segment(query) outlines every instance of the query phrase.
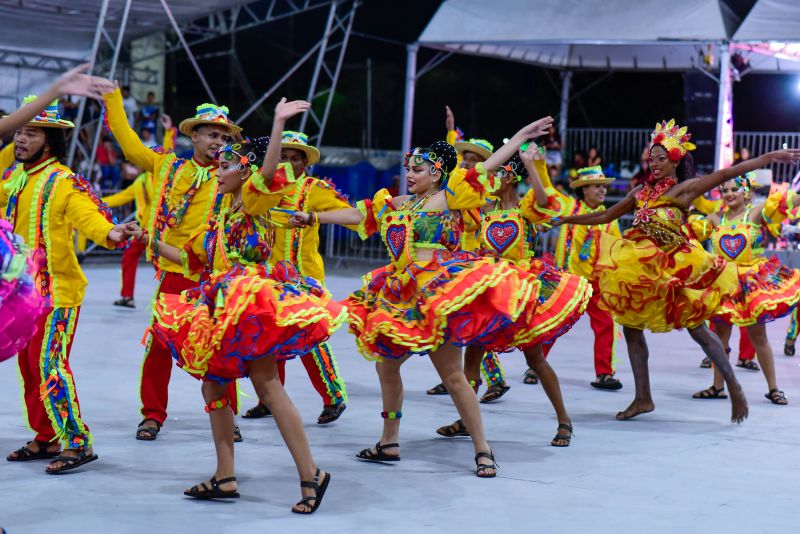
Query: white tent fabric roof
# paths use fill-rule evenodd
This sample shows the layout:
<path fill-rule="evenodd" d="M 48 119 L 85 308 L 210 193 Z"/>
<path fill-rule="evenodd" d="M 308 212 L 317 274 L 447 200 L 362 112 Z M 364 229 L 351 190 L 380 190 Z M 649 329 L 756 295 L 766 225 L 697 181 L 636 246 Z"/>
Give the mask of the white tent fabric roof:
<path fill-rule="evenodd" d="M 800 2 L 796 0 L 759 0 L 746 17 L 735 33 L 733 39 L 737 41 L 775 41 L 800 42 Z"/>
<path fill-rule="evenodd" d="M 418 40 L 423 46 L 462 53 L 506 59 L 553 68 L 619 70 L 686 70 L 702 64 L 702 56 L 711 46 L 711 56 L 719 60 L 718 44 L 729 39 L 740 22 L 725 4 L 717 0 L 673 0 L 666 4 L 661 0 L 530 0 L 526 2 L 511 0 L 496 0 L 490 5 L 481 0 L 445 0 Z M 768 62 L 753 65 L 755 70 L 800 70 L 800 63 L 776 59 Z M 800 16 L 800 3 L 795 0 L 759 0 L 753 11 L 762 3 L 779 4 L 795 16 Z M 798 33 L 798 23 L 779 21 L 778 26 L 792 26 L 794 33 Z"/>

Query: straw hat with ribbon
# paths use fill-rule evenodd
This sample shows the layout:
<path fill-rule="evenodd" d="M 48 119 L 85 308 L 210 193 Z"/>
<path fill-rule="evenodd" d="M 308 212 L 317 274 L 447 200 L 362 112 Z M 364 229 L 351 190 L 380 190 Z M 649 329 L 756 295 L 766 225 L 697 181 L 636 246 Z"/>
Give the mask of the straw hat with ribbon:
<path fill-rule="evenodd" d="M 471 138 L 467 141 L 458 141 L 453 144 L 458 154 L 461 154 L 466 151 L 475 153 L 484 158 L 484 160 L 488 159 L 493 153 L 493 145 L 488 141 L 484 139 L 475 138 Z"/>
<path fill-rule="evenodd" d="M 316 163 L 320 160 L 320 153 L 317 148 L 308 144 L 308 136 L 301 132 L 287 130 L 282 132 L 281 143 L 281 148 L 292 149 L 300 151 L 304 153 L 306 157 L 308 166 L 314 165 Z"/>
<path fill-rule="evenodd" d="M 205 103 L 196 107 L 196 116 L 183 120 L 179 125 L 179 130 L 187 136 L 191 136 L 193 131 L 197 126 L 204 125 L 214 125 L 226 127 L 231 135 L 241 132 L 242 128 L 233 123 L 228 117 L 229 109 L 225 106 L 218 106 L 213 104 Z"/>
<path fill-rule="evenodd" d="M 26 125 L 32 127 L 59 128 L 64 129 L 74 128 L 74 123 L 68 120 L 62 119 L 59 110 L 58 99 L 50 104 L 38 115 Z M 35 95 L 29 95 L 23 98 L 23 105 L 33 102 L 38 97 Z"/>
<path fill-rule="evenodd" d="M 577 178 L 570 183 L 570 187 L 574 189 L 589 185 L 598 184 L 602 184 L 606 185 L 614 182 L 615 178 L 607 178 L 603 173 L 602 166 L 597 166 L 582 168 L 577 171 Z"/>

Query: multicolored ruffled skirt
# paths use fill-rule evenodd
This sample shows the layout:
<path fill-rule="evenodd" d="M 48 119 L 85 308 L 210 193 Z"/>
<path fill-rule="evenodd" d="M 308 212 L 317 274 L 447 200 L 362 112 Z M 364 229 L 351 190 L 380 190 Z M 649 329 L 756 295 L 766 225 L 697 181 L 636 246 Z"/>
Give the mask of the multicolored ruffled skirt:
<path fill-rule="evenodd" d="M 263 266 L 238 266 L 226 272 L 211 274 L 199 288 L 185 291 L 180 295 L 161 294 L 155 306 L 154 334 L 168 346 L 179 367 L 196 377 L 224 382 L 247 376 L 247 363 L 252 360 L 268 357 L 284 360 L 307 354 L 318 344 L 326 340 L 346 319 L 346 311 L 317 281 L 299 275 L 289 262 L 281 262 L 269 270 Z"/>
<path fill-rule="evenodd" d="M 634 227 L 626 232 L 623 238 L 599 232 L 596 258 L 591 272 L 599 288 L 599 307 L 612 313 L 617 323 L 628 327 L 656 332 L 666 332 L 674 329 L 698 327 L 713 316 L 723 301 L 736 295 L 738 290 L 736 265 L 707 252 L 696 242 L 687 239 L 677 245 L 660 247 L 653 239 Z"/>
<path fill-rule="evenodd" d="M 29 255 L 21 237 L 13 233 L 11 225 L 6 220 L 0 220 L 0 362 L 17 355 L 36 333 L 39 320 L 49 309 L 47 299 L 42 296 L 35 282 L 36 264 Z"/>
<path fill-rule="evenodd" d="M 435 250 L 431 260 L 412 264 L 402 269 L 397 269 L 392 265 L 375 270 L 363 277 L 363 286 L 346 300 L 351 333 L 355 335 L 358 349 L 366 359 L 400 358 L 409 354 L 427 355 L 449 341 L 457 346 L 478 345 L 489 351 L 504 352 L 512 349 L 513 345 L 503 344 L 505 329 L 517 330 L 519 324 L 528 324 L 535 310 L 540 287 L 539 281 L 510 264 L 462 251 Z"/>
<path fill-rule="evenodd" d="M 800 298 L 800 271 L 783 266 L 777 257 L 764 258 L 749 266 L 737 265 L 738 273 L 739 294 L 722 302 L 715 318 L 740 326 L 745 326 L 770 322 L 791 313 L 797 305 Z"/>

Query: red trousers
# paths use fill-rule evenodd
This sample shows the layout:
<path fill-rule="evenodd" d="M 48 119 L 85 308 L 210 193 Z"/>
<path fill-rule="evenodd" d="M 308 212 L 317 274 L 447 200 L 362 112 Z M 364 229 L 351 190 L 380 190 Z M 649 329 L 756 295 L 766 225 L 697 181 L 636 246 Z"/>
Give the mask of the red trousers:
<path fill-rule="evenodd" d="M 594 342 L 594 363 L 595 371 L 598 376 L 602 374 L 613 375 L 614 371 L 612 362 L 614 354 L 615 340 L 617 329 L 610 312 L 598 308 L 599 292 L 595 287 L 595 291 L 587 305 L 586 312 L 589 317 L 590 325 L 595 337 Z M 543 346 L 544 354 L 546 358 L 555 343 L 548 343 Z"/>
<path fill-rule="evenodd" d="M 141 414 L 146 419 L 152 419 L 163 424 L 167 417 L 168 387 L 172 369 L 174 365 L 169 349 L 152 335 L 150 335 L 142 366 L 140 393 L 142 405 Z M 199 284 L 177 273 L 163 272 L 156 298 L 162 293 L 169 294 L 179 294 L 183 291 L 197 286 Z M 236 382 L 232 381 L 226 390 L 226 395 L 234 412 L 238 414 L 238 400 L 236 392 Z"/>
<path fill-rule="evenodd" d="M 23 382 L 23 393 L 29 425 L 36 434 L 35 439 L 46 442 L 54 441 L 58 437 L 71 443 L 73 439 L 77 439 L 75 446 L 84 445 L 80 440 L 89 441 L 89 431 L 82 421 L 72 372 L 69 363 L 69 358 L 80 308 L 60 308 L 42 317 L 39 322 L 37 333 L 22 350 L 18 356 L 18 363 Z M 66 351 L 61 350 L 59 334 L 62 329 L 66 334 Z M 46 381 L 52 373 L 56 373 L 61 379 L 57 384 Z M 52 416 L 48 415 L 45 403 L 50 403 Z M 41 387 L 46 383 L 48 387 Z"/>
<path fill-rule="evenodd" d="M 123 253 L 121 262 L 122 278 L 121 297 L 133 299 L 135 286 L 136 274 L 139 261 L 142 254 L 146 250 L 146 245 L 135 240 L 130 240 L 128 246 Z"/>

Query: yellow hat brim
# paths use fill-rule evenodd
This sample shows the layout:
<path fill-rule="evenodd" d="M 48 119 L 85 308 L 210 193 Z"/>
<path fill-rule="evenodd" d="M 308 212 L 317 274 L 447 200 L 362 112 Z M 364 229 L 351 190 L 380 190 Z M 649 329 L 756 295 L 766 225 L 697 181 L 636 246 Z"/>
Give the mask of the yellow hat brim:
<path fill-rule="evenodd" d="M 230 135 L 235 135 L 241 132 L 242 128 L 234 124 L 227 124 L 203 119 L 189 118 L 182 121 L 179 125 L 180 132 L 187 136 L 191 137 L 194 128 L 200 125 L 220 126 L 228 129 Z"/>
<path fill-rule="evenodd" d="M 281 145 L 282 148 L 291 149 L 297 150 L 303 152 L 306 156 L 308 166 L 314 165 L 319 162 L 321 156 L 319 150 L 315 147 L 308 145 L 301 144 L 297 143 L 286 142 L 282 142 Z"/>
<path fill-rule="evenodd" d="M 70 121 L 62 120 L 56 121 L 33 121 L 29 122 L 26 126 L 30 127 L 39 128 L 52 128 L 69 129 L 74 128 L 74 124 Z"/>
<path fill-rule="evenodd" d="M 572 189 L 577 189 L 577 188 L 589 185 L 599 184 L 608 185 L 616 180 L 613 178 L 591 178 L 589 179 L 575 179 L 569 184 Z"/>
<path fill-rule="evenodd" d="M 473 143 L 462 141 L 460 141 L 453 144 L 458 154 L 461 154 L 465 151 L 473 152 L 481 156 L 485 160 L 492 156 L 493 152 L 489 150 L 482 146 Z"/>

